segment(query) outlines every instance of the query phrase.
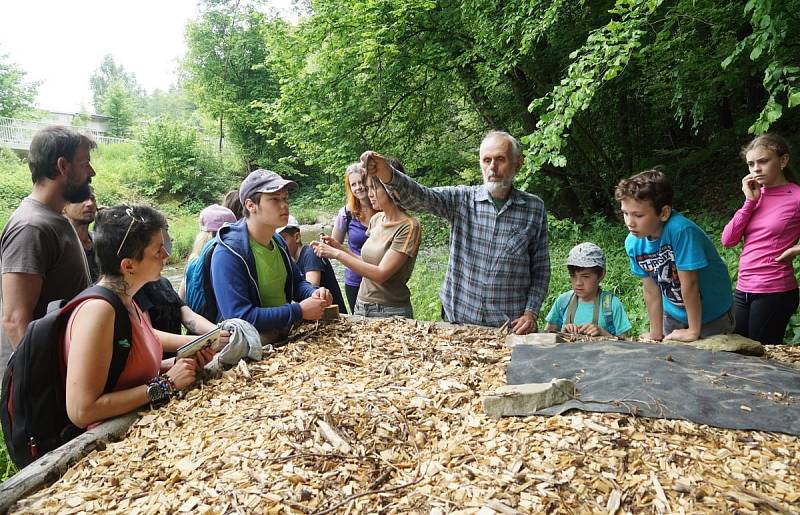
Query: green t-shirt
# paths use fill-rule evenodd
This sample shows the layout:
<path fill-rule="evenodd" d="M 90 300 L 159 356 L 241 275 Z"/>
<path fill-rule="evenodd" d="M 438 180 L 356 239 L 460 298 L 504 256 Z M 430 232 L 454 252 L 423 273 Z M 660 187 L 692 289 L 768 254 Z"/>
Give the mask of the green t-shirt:
<path fill-rule="evenodd" d="M 493 197 L 491 197 L 495 206 L 497 212 L 499 213 L 499 212 L 505 204 L 507 201 L 507 199 L 497 199 Z"/>
<path fill-rule="evenodd" d="M 250 238 L 249 243 L 255 259 L 257 280 L 262 307 L 276 307 L 287 303 L 284 289 L 287 273 L 280 251 L 275 243 L 270 240 L 271 249 L 264 246 Z"/>

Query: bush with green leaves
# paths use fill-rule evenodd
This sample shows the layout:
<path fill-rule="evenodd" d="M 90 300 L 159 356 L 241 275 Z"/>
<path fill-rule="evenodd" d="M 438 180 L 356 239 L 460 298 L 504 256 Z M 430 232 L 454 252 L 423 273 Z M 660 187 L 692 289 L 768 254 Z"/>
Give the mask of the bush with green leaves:
<path fill-rule="evenodd" d="M 4 225 L 10 215 L 22 199 L 31 192 L 31 178 L 29 169 L 13 152 L 0 146 L 0 175 L 4 178 L 0 183 L 0 228 Z"/>
<path fill-rule="evenodd" d="M 227 166 L 223 155 L 215 153 L 202 142 L 196 130 L 181 123 L 167 118 L 159 118 L 142 130 L 139 138 L 141 149 L 138 157 L 142 167 L 146 173 L 140 175 L 137 182 L 140 189 L 148 196 L 175 195 L 204 204 L 216 201 L 225 190 L 236 182 Z"/>

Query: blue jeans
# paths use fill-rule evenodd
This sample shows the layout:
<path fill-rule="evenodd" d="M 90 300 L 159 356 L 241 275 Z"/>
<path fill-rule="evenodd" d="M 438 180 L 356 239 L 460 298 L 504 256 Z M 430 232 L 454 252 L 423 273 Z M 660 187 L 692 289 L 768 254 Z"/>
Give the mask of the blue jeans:
<path fill-rule="evenodd" d="M 399 316 L 407 318 L 413 318 L 413 310 L 411 305 L 399 307 L 388 306 L 371 303 L 365 303 L 357 299 L 353 315 L 375 318 L 382 318 L 386 317 Z"/>

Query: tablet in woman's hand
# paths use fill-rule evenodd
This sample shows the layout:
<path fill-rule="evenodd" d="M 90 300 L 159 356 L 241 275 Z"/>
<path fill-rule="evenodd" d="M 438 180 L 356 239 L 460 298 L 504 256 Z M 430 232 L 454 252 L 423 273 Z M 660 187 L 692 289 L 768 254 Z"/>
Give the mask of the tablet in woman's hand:
<path fill-rule="evenodd" d="M 220 333 L 221 329 L 218 327 L 213 330 L 178 348 L 176 352 L 177 359 L 194 357 L 193 356 L 198 352 L 206 348 L 211 348 L 215 350 L 219 350 L 220 342 Z"/>

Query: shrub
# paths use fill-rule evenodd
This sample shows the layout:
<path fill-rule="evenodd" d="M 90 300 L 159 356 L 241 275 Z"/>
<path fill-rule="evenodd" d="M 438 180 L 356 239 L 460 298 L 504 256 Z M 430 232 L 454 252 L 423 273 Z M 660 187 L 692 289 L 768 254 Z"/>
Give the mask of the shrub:
<path fill-rule="evenodd" d="M 214 154 L 201 143 L 195 130 L 176 121 L 162 117 L 143 129 L 140 136 L 141 150 L 138 157 L 142 167 L 145 171 L 138 180 L 139 187 L 147 196 L 172 195 L 179 195 L 204 204 L 216 201 L 220 195 L 232 182 L 222 157 Z"/>

